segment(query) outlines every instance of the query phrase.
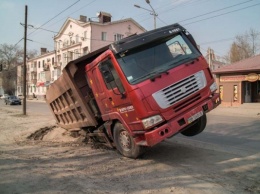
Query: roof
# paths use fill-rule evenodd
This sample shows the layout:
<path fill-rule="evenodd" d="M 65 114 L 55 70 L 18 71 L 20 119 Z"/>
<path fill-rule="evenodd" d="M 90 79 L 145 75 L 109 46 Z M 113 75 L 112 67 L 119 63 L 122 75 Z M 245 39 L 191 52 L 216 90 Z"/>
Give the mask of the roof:
<path fill-rule="evenodd" d="M 215 71 L 212 72 L 215 74 L 222 74 L 229 73 L 242 72 L 246 72 L 259 71 L 260 73 L 260 55 L 256 55 L 256 56 L 246 59 L 236 62 L 232 64 L 228 65 L 225 66 L 215 70 Z"/>
<path fill-rule="evenodd" d="M 60 29 L 57 35 L 55 35 L 54 39 L 58 38 L 63 32 L 66 28 L 69 22 L 71 22 L 75 23 L 80 26 L 84 27 L 86 25 L 92 24 L 99 25 L 103 25 L 103 26 L 107 25 L 111 25 L 119 23 L 121 23 L 129 21 L 133 22 L 136 26 L 140 28 L 141 30 L 146 31 L 144 27 L 143 27 L 133 19 L 132 18 L 128 18 L 120 20 L 109 22 L 103 23 L 92 21 L 83 22 L 79 20 L 74 19 L 69 17 L 64 23 L 63 25 Z M 102 13 L 104 13 L 103 11 Z"/>
<path fill-rule="evenodd" d="M 103 25 L 103 26 L 107 25 L 111 25 L 115 24 L 122 23 L 130 21 L 132 22 L 143 31 L 145 32 L 147 30 L 143 27 L 133 19 L 131 18 L 125 18 L 127 19 L 123 19 L 115 21 L 114 21 L 103 23 L 92 21 L 91 24 L 98 25 Z"/>

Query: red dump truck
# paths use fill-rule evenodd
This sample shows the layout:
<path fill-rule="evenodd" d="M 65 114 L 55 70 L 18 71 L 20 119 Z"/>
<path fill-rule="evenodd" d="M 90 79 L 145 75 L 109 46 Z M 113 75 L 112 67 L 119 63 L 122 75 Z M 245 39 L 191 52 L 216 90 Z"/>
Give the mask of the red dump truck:
<path fill-rule="evenodd" d="M 68 63 L 57 80 L 50 85 L 46 95 L 46 99 L 54 115 L 59 126 L 66 129 L 79 128 L 86 132 L 86 136 L 94 142 L 114 147 L 125 157 L 136 158 L 143 153 L 146 147 L 151 147 L 168 138 L 180 133 L 186 136 L 195 136 L 204 130 L 207 122 L 206 114 L 220 104 L 219 94 L 216 92 L 217 86 L 207 63 L 198 48 L 191 34 L 179 24 L 174 24 L 168 26 L 125 38 Z"/>

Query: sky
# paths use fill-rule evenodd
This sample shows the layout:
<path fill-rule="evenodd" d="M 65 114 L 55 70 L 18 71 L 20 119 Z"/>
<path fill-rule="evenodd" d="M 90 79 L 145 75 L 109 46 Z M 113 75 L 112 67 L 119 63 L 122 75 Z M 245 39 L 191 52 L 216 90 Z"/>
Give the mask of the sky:
<path fill-rule="evenodd" d="M 146 0 L 43 0 L 0 0 L 0 19 L 1 23 L 0 34 L 0 44 L 8 44 L 17 45 L 23 48 L 23 43 L 25 16 L 25 5 L 28 5 L 28 17 L 27 23 L 28 25 L 27 50 L 32 50 L 36 49 L 39 53 L 41 47 L 46 48 L 50 51 L 54 50 L 54 43 L 53 38 L 60 29 L 68 17 L 79 19 L 79 15 L 84 15 L 88 18 L 95 19 L 97 12 L 103 11 L 112 14 L 112 21 L 128 18 L 132 18 L 147 30 L 152 30 L 154 27 L 154 18 L 150 13 L 151 7 L 146 2 Z M 189 31 L 193 36 L 204 55 L 209 47 L 213 49 L 216 55 L 223 56 L 227 55 L 231 45 L 237 35 L 243 35 L 251 29 L 259 32 L 257 40 L 260 45 L 260 0 L 150 0 L 150 4 L 157 14 L 156 23 L 157 28 L 175 23 L 179 23 Z M 134 7 L 135 4 L 140 6 L 141 8 Z M 35 30 L 40 27 L 45 30 Z M 258 46 L 258 55 L 260 51 Z"/>

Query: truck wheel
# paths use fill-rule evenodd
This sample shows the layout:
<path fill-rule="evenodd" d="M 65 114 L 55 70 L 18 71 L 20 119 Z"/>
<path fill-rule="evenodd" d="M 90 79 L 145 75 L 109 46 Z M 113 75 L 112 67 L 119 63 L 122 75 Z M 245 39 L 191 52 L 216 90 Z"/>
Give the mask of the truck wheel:
<path fill-rule="evenodd" d="M 195 123 L 188 127 L 188 128 L 181 132 L 182 135 L 187 136 L 194 136 L 200 133 L 205 129 L 207 121 L 206 115 L 205 114 L 196 121 L 195 122 Z"/>
<path fill-rule="evenodd" d="M 136 145 L 133 138 L 124 127 L 121 123 L 116 123 L 116 124 L 114 128 L 114 140 L 117 150 L 124 156 L 131 158 L 136 158 L 141 154 L 143 153 L 143 147 Z"/>

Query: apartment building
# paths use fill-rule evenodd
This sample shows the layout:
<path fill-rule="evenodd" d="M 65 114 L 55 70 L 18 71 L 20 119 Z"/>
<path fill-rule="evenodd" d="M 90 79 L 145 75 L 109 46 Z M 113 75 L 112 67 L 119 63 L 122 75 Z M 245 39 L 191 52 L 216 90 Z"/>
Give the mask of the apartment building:
<path fill-rule="evenodd" d="M 88 53 L 96 50 L 113 42 L 134 34 L 139 34 L 145 32 L 146 30 L 134 20 L 131 18 L 115 21 L 111 21 L 112 17 L 111 14 L 104 12 L 99 12 L 96 18 L 87 18 L 87 16 L 80 16 L 79 20 L 68 18 L 63 25 L 56 36 L 54 38 L 54 43 L 55 47 L 53 51 L 49 52 L 46 48 L 41 48 L 41 54 L 38 56 L 27 61 L 27 81 L 26 85 L 27 89 L 27 96 L 30 98 L 36 97 L 39 99 L 44 99 L 48 86 L 58 78 L 61 74 L 63 69 L 69 61 L 76 59 Z M 21 65 L 18 70 L 17 91 L 17 95 L 22 94 L 22 86 Z"/>

